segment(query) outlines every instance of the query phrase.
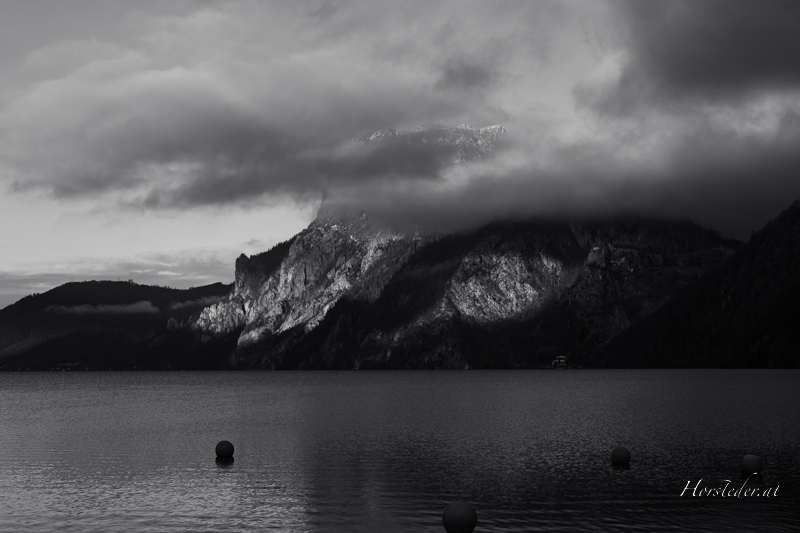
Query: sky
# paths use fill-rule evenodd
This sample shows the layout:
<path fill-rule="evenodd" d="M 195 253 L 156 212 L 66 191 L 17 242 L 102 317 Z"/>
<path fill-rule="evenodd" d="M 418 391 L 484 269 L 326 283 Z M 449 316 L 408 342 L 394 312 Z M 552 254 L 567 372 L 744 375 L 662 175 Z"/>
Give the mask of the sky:
<path fill-rule="evenodd" d="M 800 61 L 800 1 L 674 0 L 659 3 L 615 0 L 515 1 L 317 1 L 297 2 L 182 0 L 151 2 L 6 0 L 0 4 L 0 308 L 25 295 L 46 290 L 71 279 L 124 279 L 177 287 L 232 281 L 235 256 L 257 253 L 291 237 L 312 222 L 323 197 L 358 205 L 395 224 L 466 228 L 500 217 L 534 215 L 591 216 L 633 211 L 659 217 L 686 218 L 743 240 L 800 196 Z M 366 130 L 466 123 L 479 127 L 501 124 L 509 134 L 492 157 L 446 167 L 412 163 L 419 153 L 401 153 L 371 164 L 341 151 L 342 144 Z"/>

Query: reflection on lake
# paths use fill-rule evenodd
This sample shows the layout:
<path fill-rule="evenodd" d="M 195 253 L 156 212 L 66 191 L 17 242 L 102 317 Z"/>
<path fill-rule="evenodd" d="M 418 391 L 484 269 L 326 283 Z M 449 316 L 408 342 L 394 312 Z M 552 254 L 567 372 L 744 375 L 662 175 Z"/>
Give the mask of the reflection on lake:
<path fill-rule="evenodd" d="M 800 477 L 800 372 L 759 370 L 450 371 L 219 373 L 0 373 L 0 532 L 214 531 L 441 532 L 441 512 L 450 500 L 470 500 L 479 513 L 477 532 L 522 531 L 795 531 Z M 726 478 L 741 486 L 739 463 L 746 452 L 761 455 L 766 465 L 761 479 L 751 479 L 747 485 L 781 488 L 773 498 L 706 498 L 678 496 L 689 481 L 715 487 Z M 618 443 L 632 452 L 631 468 L 612 468 L 608 455 Z M 235 462 L 216 462 L 214 445 L 224 438 L 236 444 Z"/>

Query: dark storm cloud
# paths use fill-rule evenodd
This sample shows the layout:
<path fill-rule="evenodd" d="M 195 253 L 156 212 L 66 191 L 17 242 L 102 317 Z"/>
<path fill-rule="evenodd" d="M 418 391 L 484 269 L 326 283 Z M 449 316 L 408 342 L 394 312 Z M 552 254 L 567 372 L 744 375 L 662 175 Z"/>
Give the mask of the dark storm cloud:
<path fill-rule="evenodd" d="M 226 98 L 199 73 L 185 71 L 159 72 L 133 70 L 121 84 L 119 94 L 108 95 L 94 87 L 88 88 L 89 97 L 78 94 L 85 85 L 85 80 L 59 80 L 50 84 L 62 87 L 39 87 L 11 108 L 9 125 L 51 112 L 64 115 L 68 96 L 76 95 L 70 128 L 79 130 L 77 134 L 62 132 L 35 132 L 44 141 L 53 141 L 50 149 L 42 153 L 29 145 L 18 145 L 12 132 L 5 160 L 16 163 L 21 177 L 11 183 L 12 190 L 49 189 L 57 198 L 77 198 L 143 189 L 148 192 L 139 196 L 147 207 L 170 207 L 248 202 L 270 193 L 300 198 L 320 190 L 322 184 L 331 180 L 353 180 L 435 172 L 434 154 L 424 148 L 382 147 L 349 155 L 338 154 L 338 145 L 361 131 L 405 119 L 421 120 L 426 116 L 446 116 L 463 108 L 463 104 L 435 94 L 374 79 L 363 79 L 363 90 L 374 89 L 374 94 L 362 94 L 344 89 L 334 80 L 296 80 L 288 72 L 269 81 L 263 108 L 241 108 Z M 289 89 L 296 98 L 289 102 L 273 101 L 272 93 Z M 275 87 L 285 81 L 287 88 Z"/>
<path fill-rule="evenodd" d="M 559 219 L 595 218 L 630 213 L 677 219 L 689 219 L 743 240 L 800 196 L 800 116 L 795 112 L 785 112 L 775 135 L 743 134 L 699 120 L 696 127 L 680 131 L 677 141 L 661 156 L 663 163 L 656 163 L 647 159 L 629 160 L 620 155 L 619 139 L 566 144 L 550 147 L 548 162 L 532 158 L 514 166 L 487 160 L 460 167 L 467 175 L 459 182 L 457 171 L 452 175 L 455 185 L 442 188 L 439 183 L 421 183 L 416 187 L 376 184 L 329 199 L 331 203 L 361 205 L 376 218 L 398 229 L 405 230 L 421 227 L 436 229 L 468 229 L 499 219 L 537 216 Z M 628 136 L 632 138 L 643 133 L 635 128 Z"/>
<path fill-rule="evenodd" d="M 232 145 L 230 151 L 221 151 L 218 144 L 212 158 L 205 158 L 199 153 L 194 160 L 198 168 L 172 189 L 155 186 L 141 202 L 147 208 L 233 204 L 259 200 L 264 194 L 281 195 L 297 201 L 318 199 L 320 193 L 332 187 L 355 185 L 364 182 L 388 180 L 435 180 L 455 151 L 455 147 L 401 143 L 376 143 L 345 150 L 337 146 L 325 146 L 315 150 L 294 140 L 280 139 L 280 149 L 248 148 L 242 145 Z"/>
<path fill-rule="evenodd" d="M 623 67 L 618 86 L 600 95 L 584 92 L 577 93 L 585 99 L 596 98 L 595 105 L 606 112 L 623 113 L 633 111 L 640 105 L 674 105 L 694 100 L 715 102 L 745 99 L 761 91 L 792 89 L 800 85 L 800 63 L 797 59 L 800 48 L 800 2 L 791 0 L 675 0 L 664 2 L 647 2 L 627 0 L 617 4 L 627 32 L 628 61 Z"/>
<path fill-rule="evenodd" d="M 41 44 L 23 57 L 21 87 L 13 87 L 13 97 L 0 101 L 0 175 L 13 193 L 44 191 L 64 200 L 90 198 L 152 209 L 258 203 L 270 197 L 305 201 L 330 187 L 359 180 L 436 178 L 440 163 L 426 149 L 376 148 L 373 152 L 342 156 L 337 146 L 363 131 L 382 127 L 411 128 L 427 123 L 456 124 L 468 121 L 488 125 L 508 116 L 501 107 L 471 89 L 487 90 L 519 44 L 534 49 L 547 39 L 544 20 L 559 10 L 546 3 L 536 6 L 504 2 L 486 4 L 412 2 L 400 4 L 379 4 L 371 2 L 244 3 L 188 3 L 162 11 L 154 4 L 132 14 L 126 12 L 125 40 L 65 38 Z"/>
<path fill-rule="evenodd" d="M 800 196 L 800 160 L 796 147 L 800 141 L 800 64 L 796 59 L 800 44 L 800 3 L 791 1 L 681 0 L 666 2 L 640 2 L 625 0 L 612 4 L 622 20 L 622 47 L 596 72 L 573 89 L 577 105 L 592 112 L 598 131 L 609 132 L 619 153 L 636 153 L 641 165 L 624 165 L 616 170 L 622 178 L 607 186 L 602 196 L 614 203 L 651 214 L 689 218 L 743 239 Z M 598 160 L 594 168 L 614 168 Z"/>
<path fill-rule="evenodd" d="M 660 2 L 611 2 L 611 13 L 600 32 L 607 47 L 591 59 L 580 40 L 576 13 L 599 5 L 594 2 L 317 2 L 310 4 L 239 2 L 187 5 L 179 14 L 139 13 L 127 27 L 135 36 L 119 42 L 75 39 L 46 44 L 25 55 L 23 84 L 0 94 L 0 176 L 15 192 L 43 191 L 60 199 L 91 199 L 104 205 L 185 210 L 209 206 L 251 206 L 274 202 L 309 203 L 324 194 L 330 201 L 370 205 L 383 216 L 412 225 L 467 226 L 511 214 L 584 215 L 630 210 L 694 218 L 740 236 L 796 197 L 797 90 L 800 83 L 798 3 L 701 0 Z M 490 159 L 450 166 L 440 149 L 402 144 L 376 144 L 343 151 L 348 140 L 376 128 L 410 129 L 425 124 L 455 125 L 466 122 L 480 126 L 503 122 L 513 143 Z M 606 34 L 622 34 L 616 50 Z M 599 79 L 587 74 L 599 65 Z"/>
<path fill-rule="evenodd" d="M 654 209 L 661 213 L 679 215 L 696 220 L 721 231 L 744 239 L 800 197 L 800 151 L 796 150 L 800 142 L 800 116 L 793 110 L 784 112 L 775 135 L 741 135 L 730 131 L 701 128 L 687 135 L 672 153 L 668 179 L 664 179 L 654 189 Z"/>
<path fill-rule="evenodd" d="M 466 90 L 475 89 L 482 89 L 488 87 L 493 79 L 493 73 L 489 67 L 481 64 L 460 59 L 450 59 L 445 64 L 442 70 L 441 78 L 437 83 L 438 88 L 449 89 L 453 88 Z"/>
<path fill-rule="evenodd" d="M 375 146 L 365 146 L 346 154 L 318 160 L 317 167 L 320 174 L 331 179 L 345 181 L 349 179 L 358 180 L 379 177 L 391 179 L 400 178 L 435 179 L 455 152 L 456 146 L 439 146 L 428 144 L 398 142 L 398 143 L 379 144 Z"/>

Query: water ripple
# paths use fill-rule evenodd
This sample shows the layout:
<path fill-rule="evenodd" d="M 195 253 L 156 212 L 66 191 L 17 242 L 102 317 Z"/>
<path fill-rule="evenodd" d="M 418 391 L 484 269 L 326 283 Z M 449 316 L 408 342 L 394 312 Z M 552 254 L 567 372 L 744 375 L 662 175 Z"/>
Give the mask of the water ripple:
<path fill-rule="evenodd" d="M 150 373 L 0 374 L 0 532 L 252 532 L 406 532 L 441 531 L 441 511 L 452 500 L 472 501 L 479 514 L 478 532 L 550 532 L 797 531 L 800 434 L 800 373 L 792 371 L 599 371 L 573 372 L 498 372 Z M 689 481 L 716 487 L 724 478 L 741 485 L 738 464 L 743 453 L 761 454 L 766 463 L 762 478 L 749 481 L 747 486 L 780 487 L 780 496 L 771 498 L 706 498 L 678 496 Z M 213 447 L 222 438 L 236 443 L 236 460 L 230 464 L 216 464 Z M 608 456 L 614 445 L 628 446 L 633 458 L 629 469 L 612 468 Z"/>

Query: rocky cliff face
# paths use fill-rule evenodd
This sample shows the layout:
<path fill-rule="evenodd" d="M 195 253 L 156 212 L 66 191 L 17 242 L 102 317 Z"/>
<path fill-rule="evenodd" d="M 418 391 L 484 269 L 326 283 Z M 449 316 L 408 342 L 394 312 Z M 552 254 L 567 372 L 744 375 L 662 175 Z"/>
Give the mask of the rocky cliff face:
<path fill-rule="evenodd" d="M 684 338 L 674 332 L 683 319 L 701 340 L 706 328 L 692 329 L 694 322 L 715 324 L 737 341 L 729 349 L 745 346 L 748 351 L 742 357 L 781 366 L 782 347 L 791 346 L 795 278 L 797 225 L 790 216 L 748 246 L 736 261 L 725 260 L 736 246 L 695 225 L 632 219 L 576 224 L 539 220 L 495 223 L 475 231 L 443 235 L 393 232 L 374 223 L 366 212 L 325 208 L 306 231 L 262 254 L 238 257 L 234 287 L 217 285 L 184 291 L 114 282 L 73 283 L 21 301 L 0 312 L 0 369 L 215 368 L 525 368 L 549 365 L 556 356 L 563 354 L 572 365 L 601 366 L 608 356 L 608 349 L 631 331 L 645 331 L 634 339 L 668 343 Z M 731 275 L 698 291 L 692 284 L 723 260 Z M 649 353 L 638 344 L 624 344 L 632 354 Z M 666 329 L 642 329 L 652 318 Z M 685 305 L 687 291 L 703 301 Z M 662 309 L 673 309 L 664 319 Z M 756 319 L 761 313 L 772 321 Z"/>
<path fill-rule="evenodd" d="M 599 221 L 527 220 L 496 222 L 473 231 L 447 234 L 394 230 L 376 223 L 364 210 L 324 203 L 314 221 L 298 235 L 261 254 L 237 258 L 233 288 L 217 285 L 185 291 L 179 293 L 124 284 L 107 287 L 68 285 L 15 304 L 0 313 L 0 368 L 54 368 L 80 361 L 84 368 L 254 368 L 277 369 L 444 368 L 545 368 L 561 355 L 573 366 L 796 366 L 800 335 L 795 323 L 800 290 L 797 280 L 800 204 L 795 204 L 743 246 L 692 223 L 627 217 Z M 342 148 L 369 155 L 373 149 L 403 156 L 397 146 L 434 146 L 425 153 L 452 164 L 491 154 L 506 132 L 501 126 L 479 129 L 464 125 L 454 128 L 421 128 L 413 131 L 381 130 L 365 133 Z M 113 314 L 120 307 L 136 306 L 137 314 Z M 53 306 L 72 309 L 72 313 L 55 312 Z"/>
<path fill-rule="evenodd" d="M 233 335 L 239 339 L 228 363 L 238 368 L 459 368 L 547 366 L 556 355 L 566 355 L 573 364 L 603 365 L 603 346 L 631 325 L 660 308 L 674 292 L 732 253 L 733 244 L 691 223 L 661 222 L 630 218 L 599 222 L 568 223 L 540 220 L 496 223 L 472 232 L 446 235 L 394 231 L 376 224 L 365 211 L 323 204 L 314 223 L 291 240 L 255 257 L 241 256 L 236 263 L 235 287 L 226 299 L 204 309 L 188 326 L 206 342 Z M 389 129 L 367 132 L 347 144 L 341 150 L 380 150 L 400 146 L 426 146 L 452 164 L 491 154 L 506 131 L 500 126 L 479 129 L 464 125 L 454 128 L 428 127 L 406 132 Z"/>
<path fill-rule="evenodd" d="M 378 284 L 415 250 L 421 239 L 412 235 L 401 234 L 377 227 L 365 212 L 333 210 L 323 208 L 310 226 L 291 240 L 271 250 L 265 258 L 241 256 L 237 261 L 235 287 L 228 299 L 205 309 L 193 326 L 198 330 L 213 335 L 226 334 L 242 328 L 239 344 L 242 348 L 257 343 L 263 338 L 279 334 L 297 327 L 308 331 L 314 328 L 341 296 L 358 288 L 368 289 L 369 282 Z M 258 263 L 269 263 L 268 269 Z"/>
<path fill-rule="evenodd" d="M 759 358 L 766 353 L 776 366 L 783 364 L 775 357 L 791 339 L 792 302 L 797 287 L 794 275 L 796 224 L 781 238 L 766 233 L 737 263 L 728 259 L 735 245 L 693 224 L 626 219 L 580 224 L 541 220 L 494 223 L 475 231 L 442 235 L 393 232 L 374 223 L 367 213 L 325 208 L 304 232 L 264 253 L 237 259 L 234 286 L 217 285 L 185 291 L 112 282 L 70 284 L 24 300 L 0 312 L 0 369 L 215 368 L 317 369 L 398 368 L 525 368 L 547 366 L 560 354 L 575 366 L 602 366 L 609 358 L 608 349 L 632 330 L 646 331 L 637 338 L 676 340 L 675 316 L 701 328 L 720 313 L 734 322 L 719 322 L 730 335 Z M 735 274 L 708 290 L 697 290 L 695 285 L 720 263 Z M 666 308 L 679 310 L 655 321 L 668 329 L 655 331 L 640 328 Z M 703 302 L 674 307 L 687 293 L 699 295 Z M 784 316 L 784 321 L 751 320 L 764 309 L 767 317 Z M 636 343 L 627 353 L 644 353 Z M 747 273 L 762 272 L 752 279 Z"/>
<path fill-rule="evenodd" d="M 526 367 L 548 365 L 556 355 L 567 355 L 573 364 L 601 364 L 602 347 L 627 327 L 661 307 L 672 293 L 732 253 L 732 244 L 696 225 L 631 219 L 594 223 L 572 224 L 536 220 L 491 225 L 474 232 L 452 235 L 399 234 L 376 225 L 365 212 L 322 209 L 314 222 L 291 241 L 259 256 L 237 260 L 236 285 L 228 299 L 206 308 L 191 327 L 208 339 L 234 332 L 240 336 L 230 363 L 237 367 L 274 368 L 435 368 Z"/>
<path fill-rule="evenodd" d="M 242 255 L 236 262 L 235 287 L 228 299 L 205 309 L 190 326 L 208 340 L 239 331 L 238 349 L 242 352 L 297 328 L 307 332 L 315 328 L 340 298 L 345 295 L 374 299 L 381 293 L 382 288 L 414 252 L 438 236 L 430 233 L 398 232 L 376 225 L 365 211 L 324 204 L 310 226 L 291 240 L 253 258 Z M 446 157 L 448 163 L 457 163 L 491 154 L 506 132 L 502 125 L 478 129 L 465 124 L 454 128 L 427 127 L 409 131 L 388 129 L 366 132 L 345 145 L 342 151 L 398 145 L 433 147 L 437 155 Z M 528 293 L 517 306 L 520 310 L 541 297 L 535 289 L 525 286 Z M 509 263 L 505 257 L 496 260 L 516 270 L 528 268 L 526 261 L 519 258 Z M 473 311 L 477 312 L 478 307 L 472 303 Z M 466 263 L 464 269 L 472 268 Z"/>

